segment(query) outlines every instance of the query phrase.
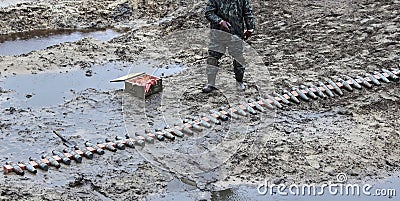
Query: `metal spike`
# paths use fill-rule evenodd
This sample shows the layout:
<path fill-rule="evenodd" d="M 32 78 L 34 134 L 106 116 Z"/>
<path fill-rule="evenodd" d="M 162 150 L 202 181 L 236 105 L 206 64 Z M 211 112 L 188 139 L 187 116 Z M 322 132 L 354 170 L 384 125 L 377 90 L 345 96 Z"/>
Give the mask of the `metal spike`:
<path fill-rule="evenodd" d="M 31 158 L 30 156 L 29 160 L 31 161 L 35 161 L 33 162 L 37 163 L 39 168 L 45 171 L 48 171 L 49 168 L 47 164 L 41 161 L 36 159 L 37 158 Z"/>
<path fill-rule="evenodd" d="M 392 79 L 392 80 L 397 82 L 398 80 L 399 82 L 399 77 L 394 74 L 390 71 L 386 69 L 382 69 L 383 72 L 389 75 L 389 78 Z"/>
<path fill-rule="evenodd" d="M 26 170 L 31 173 L 34 174 L 38 173 L 37 172 L 37 169 L 30 164 L 29 162 L 27 163 L 26 163 L 22 161 L 20 161 L 20 164 L 22 164 L 26 166 Z"/>
<path fill-rule="evenodd" d="M 142 147 L 145 146 L 145 141 L 144 141 L 140 139 L 135 139 L 137 145 L 142 146 Z"/>
<path fill-rule="evenodd" d="M 55 155 L 59 156 L 62 160 L 61 160 L 64 164 L 69 165 L 71 164 L 71 160 L 62 153 L 56 150 L 54 150 L 51 152 Z"/>
<path fill-rule="evenodd" d="M 143 147 L 144 145 L 145 147 L 145 141 L 141 140 L 143 139 L 131 138 L 131 137 L 128 133 L 124 136 L 128 139 L 130 139 L 134 140 L 134 142 L 138 145 Z"/>
<path fill-rule="evenodd" d="M 372 85 L 362 77 L 357 75 L 356 78 L 357 79 L 361 80 L 362 84 L 363 85 L 368 88 L 372 88 Z"/>
<path fill-rule="evenodd" d="M 290 102 L 280 94 L 276 92 L 273 92 L 272 95 L 279 98 L 280 100 L 281 98 L 281 101 L 285 104 L 290 105 Z"/>
<path fill-rule="evenodd" d="M 174 124 L 174 128 L 173 126 L 171 129 L 174 133 L 178 133 L 177 135 L 183 134 L 184 133 L 190 135 L 194 135 L 194 132 L 190 129 L 183 125 L 178 124 Z"/>
<path fill-rule="evenodd" d="M 146 142 L 152 144 L 155 142 L 154 137 L 155 136 L 151 136 L 146 133 L 135 132 L 135 136 L 138 136 L 143 138 L 145 142 L 144 143 Z"/>
<path fill-rule="evenodd" d="M 330 97 L 334 97 L 334 96 L 333 92 L 323 83 L 324 82 L 318 81 L 319 87 L 320 85 L 323 89 L 324 88 L 326 94 Z"/>
<path fill-rule="evenodd" d="M 75 150 L 65 148 L 63 151 L 66 153 L 67 153 L 71 154 L 73 158 L 77 163 L 81 163 L 82 161 L 82 157 L 74 151 Z"/>
<path fill-rule="evenodd" d="M 203 128 L 199 126 L 194 122 L 188 119 L 183 119 L 183 122 L 186 123 L 190 124 L 192 126 L 193 130 L 199 131 L 199 132 L 203 131 Z"/>
<path fill-rule="evenodd" d="M 300 89 L 302 89 L 306 91 L 308 96 L 314 99 L 318 99 L 318 96 L 314 95 L 316 94 L 312 92 L 309 88 L 304 85 L 300 85 Z"/>
<path fill-rule="evenodd" d="M 85 151 L 81 150 L 79 146 L 77 145 L 75 145 L 74 148 L 76 151 L 81 151 L 83 154 L 83 156 L 89 159 L 93 159 L 93 153 L 90 151 Z"/>
<path fill-rule="evenodd" d="M 283 90 L 283 93 L 288 95 L 290 97 L 290 101 L 291 100 L 297 104 L 301 103 L 300 102 L 292 93 L 286 90 Z"/>
<path fill-rule="evenodd" d="M 329 84 L 333 87 L 335 92 L 339 95 L 342 96 L 343 94 L 342 90 L 337 86 L 335 82 L 330 79 L 326 79 L 326 80 L 328 83 Z"/>
<path fill-rule="evenodd" d="M 305 101 L 309 101 L 310 100 L 300 89 L 296 87 L 292 87 L 291 89 L 292 91 L 296 91 L 300 98 Z"/>
<path fill-rule="evenodd" d="M 12 164 L 14 163 L 8 161 L 7 163 L 6 161 L 6 164 L 12 166 L 13 168 L 13 172 L 15 172 L 17 174 L 22 176 L 22 174 L 23 176 L 25 172 L 23 171 L 19 165 L 15 164 Z"/>
<path fill-rule="evenodd" d="M 163 129 L 163 130 L 160 131 L 165 135 L 163 136 L 171 140 L 175 140 L 175 136 L 171 134 L 171 133 Z"/>
<path fill-rule="evenodd" d="M 222 123 L 217 119 L 210 115 L 203 113 L 202 112 L 201 116 L 207 118 L 208 119 L 215 124 L 219 125 L 220 124 Z"/>
<path fill-rule="evenodd" d="M 348 91 L 352 92 L 353 90 L 353 89 L 346 81 L 341 78 L 337 78 L 337 81 L 341 83 L 347 91 Z"/>
<path fill-rule="evenodd" d="M 189 134 L 190 135 L 194 135 L 194 132 L 185 126 L 181 127 L 183 132 Z"/>
<path fill-rule="evenodd" d="M 248 102 L 253 104 L 257 110 L 259 110 L 261 112 L 265 112 L 265 109 L 260 105 L 253 99 L 249 98 L 248 101 Z"/>
<path fill-rule="evenodd" d="M 284 107 L 276 100 L 276 98 L 268 94 L 265 95 L 266 97 L 267 98 L 273 102 L 276 107 L 280 108 Z"/>
<path fill-rule="evenodd" d="M 247 102 L 243 101 L 242 104 L 242 105 L 246 107 L 246 110 L 251 114 L 256 115 L 257 113 Z"/>
<path fill-rule="evenodd" d="M 194 121 L 197 121 L 199 124 L 200 125 L 206 128 L 210 128 L 213 126 L 207 122 L 196 116 L 193 116 L 189 115 L 186 117 Z"/>
<path fill-rule="evenodd" d="M 91 147 L 95 149 L 96 149 L 96 153 L 100 155 L 102 155 L 106 152 L 104 150 L 98 147 L 98 146 L 91 143 L 87 141 L 85 143 L 86 148 L 87 147 Z"/>
<path fill-rule="evenodd" d="M 308 86 L 314 89 L 319 97 L 324 98 L 324 99 L 327 98 L 325 94 L 319 89 L 320 88 L 312 84 L 311 84 L 309 85 Z"/>
<path fill-rule="evenodd" d="M 157 140 L 161 141 L 165 141 L 165 137 L 162 135 L 156 133 L 154 134 L 157 139 Z"/>
<path fill-rule="evenodd" d="M 145 140 L 145 142 L 151 143 L 149 144 L 154 144 L 156 139 L 160 141 L 164 141 L 165 139 L 162 135 L 155 133 L 147 129 L 145 129 L 143 133 L 137 133 L 136 131 L 135 135 L 139 137 L 142 137 L 140 138 Z"/>
<path fill-rule="evenodd" d="M 276 108 L 274 106 L 269 103 L 270 102 L 260 96 L 258 96 L 257 95 L 256 100 L 261 101 L 264 103 L 267 109 L 273 110 Z"/>
<path fill-rule="evenodd" d="M 351 81 L 354 88 L 358 89 L 362 89 L 362 87 L 356 80 L 349 76 L 345 75 L 344 77 L 346 77 L 344 78 Z"/>
<path fill-rule="evenodd" d="M 196 123 L 192 122 L 193 123 L 188 123 L 192 126 L 193 130 L 199 131 L 199 132 L 203 131 L 203 128 L 197 125 Z"/>
<path fill-rule="evenodd" d="M 159 141 L 164 141 L 165 139 L 166 138 L 162 135 L 158 133 L 153 132 L 149 130 L 145 129 L 144 133 L 146 133 L 143 135 L 150 137 L 150 138 L 155 140 L 156 139 Z"/>
<path fill-rule="evenodd" d="M 172 133 L 177 136 L 180 137 L 184 137 L 184 133 L 183 132 L 188 133 L 186 134 L 193 135 L 194 135 L 194 132 L 189 129 L 185 127 L 181 130 L 184 131 L 182 132 L 179 130 L 173 126 L 173 127 L 168 128 L 173 131 L 172 132 Z"/>
<path fill-rule="evenodd" d="M 43 159 L 47 159 L 48 160 L 50 165 L 56 167 L 56 168 L 60 168 L 61 167 L 60 163 L 53 158 L 46 155 L 42 155 L 42 156 Z"/>
<path fill-rule="evenodd" d="M 209 112 L 218 116 L 219 116 L 220 119 L 224 121 L 226 121 L 230 119 L 225 115 L 216 110 L 212 110 L 214 109 L 210 110 Z"/>
<path fill-rule="evenodd" d="M 125 140 L 123 137 L 117 136 L 116 135 L 115 139 L 123 142 L 127 147 L 131 148 L 135 148 L 135 146 L 133 142 L 129 140 Z"/>
<path fill-rule="evenodd" d="M 374 74 L 379 76 L 382 81 L 386 83 L 390 83 L 390 81 L 382 74 L 380 72 L 374 71 Z"/>
<path fill-rule="evenodd" d="M 124 144 L 120 142 L 115 142 L 114 140 L 107 138 L 104 140 L 109 143 L 114 143 L 118 149 L 123 150 L 125 150 L 125 145 Z"/>
<path fill-rule="evenodd" d="M 220 106 L 220 110 L 223 111 L 227 112 L 230 117 L 234 119 L 238 119 L 240 117 L 238 115 L 234 113 L 231 109 L 227 108 L 226 108 L 222 106 L 221 108 Z"/>
<path fill-rule="evenodd" d="M 117 148 L 116 148 L 109 143 L 99 143 L 101 142 L 97 143 L 98 144 L 103 144 L 107 150 L 114 152 L 118 151 L 117 150 Z"/>
<path fill-rule="evenodd" d="M 238 114 L 243 116 L 247 116 L 247 114 L 244 110 L 237 106 L 234 107 L 234 108 L 238 113 Z"/>
<path fill-rule="evenodd" d="M 396 68 L 391 68 L 392 71 L 395 71 L 396 74 L 400 74 L 400 70 Z"/>
<path fill-rule="evenodd" d="M 368 73 L 364 74 L 371 80 L 374 85 L 379 86 L 382 84 L 372 75 Z"/>

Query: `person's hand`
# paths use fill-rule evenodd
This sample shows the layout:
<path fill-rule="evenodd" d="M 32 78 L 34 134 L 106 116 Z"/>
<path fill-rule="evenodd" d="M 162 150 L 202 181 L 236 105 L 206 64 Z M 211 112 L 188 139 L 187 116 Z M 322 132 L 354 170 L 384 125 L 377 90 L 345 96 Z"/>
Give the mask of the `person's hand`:
<path fill-rule="evenodd" d="M 246 40 L 252 36 L 253 32 L 253 30 L 246 30 L 243 35 L 243 39 Z"/>
<path fill-rule="evenodd" d="M 223 20 L 219 23 L 220 25 L 222 30 L 226 31 L 230 31 L 231 24 L 228 22 L 224 20 Z"/>

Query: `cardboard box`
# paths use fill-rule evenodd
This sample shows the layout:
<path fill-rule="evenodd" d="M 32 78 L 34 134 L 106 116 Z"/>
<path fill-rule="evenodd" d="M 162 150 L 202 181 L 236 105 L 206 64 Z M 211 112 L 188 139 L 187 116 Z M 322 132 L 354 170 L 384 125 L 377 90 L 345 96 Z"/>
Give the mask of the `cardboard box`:
<path fill-rule="evenodd" d="M 135 96 L 140 98 L 144 98 L 151 95 L 159 92 L 162 91 L 162 79 L 155 76 L 149 75 L 145 73 L 133 73 L 135 74 L 130 74 L 110 81 L 113 82 L 120 82 L 124 81 L 125 85 L 125 92 L 127 92 Z"/>

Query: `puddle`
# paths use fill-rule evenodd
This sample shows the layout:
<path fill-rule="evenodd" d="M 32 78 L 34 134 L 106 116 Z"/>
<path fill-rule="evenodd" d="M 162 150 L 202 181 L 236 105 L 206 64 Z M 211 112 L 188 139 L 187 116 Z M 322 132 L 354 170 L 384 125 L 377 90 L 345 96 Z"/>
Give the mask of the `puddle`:
<path fill-rule="evenodd" d="M 6 56 L 13 55 L 19 55 L 31 52 L 32 51 L 45 49 L 50 46 L 66 42 L 72 42 L 77 41 L 83 38 L 88 37 L 94 38 L 101 41 L 107 41 L 120 35 L 121 35 L 121 32 L 111 29 L 104 30 L 87 30 L 83 31 L 69 30 L 54 31 L 44 30 L 13 34 L 11 35 L 4 35 L 0 36 L 0 55 Z"/>
<path fill-rule="evenodd" d="M 4 80 L 1 86 L 4 89 L 12 90 L 12 100 L 2 104 L 6 107 L 18 107 L 22 106 L 27 107 L 42 107 L 59 104 L 73 95 L 73 91 L 80 91 L 89 88 L 94 88 L 102 90 L 111 90 L 123 87 L 122 83 L 113 84 L 108 81 L 119 76 L 127 75 L 127 70 L 116 64 L 107 64 L 107 65 L 92 67 L 92 76 L 86 76 L 86 70 L 82 70 L 70 71 L 66 73 L 54 73 L 32 74 L 11 76 Z"/>
<path fill-rule="evenodd" d="M 399 189 L 396 189 L 400 184 L 400 179 L 397 175 L 396 177 L 391 177 L 385 180 L 359 184 L 354 183 L 350 185 L 357 185 L 361 187 L 366 184 L 374 186 L 369 191 L 372 195 L 363 195 L 362 191 L 361 189 L 360 195 L 346 195 L 344 192 L 343 196 L 339 193 L 335 195 L 330 194 L 329 190 L 325 190 L 321 195 L 280 195 L 276 193 L 276 187 L 273 194 L 268 193 L 263 195 L 259 193 L 256 186 L 240 185 L 240 186 L 224 190 L 211 192 L 211 201 L 263 201 L 267 200 L 274 201 L 290 201 L 294 200 L 299 201 L 343 201 L 347 200 L 360 201 L 372 201 L 397 200 L 396 195 L 390 196 L 378 196 L 375 194 L 375 190 L 380 189 L 382 190 L 395 189 L 397 195 Z M 161 196 L 154 196 L 154 198 L 150 198 L 150 200 L 163 200 L 161 201 L 180 200 L 185 201 L 194 200 L 205 196 L 208 199 L 205 192 L 201 192 L 198 190 L 181 189 L 181 191 L 167 191 L 166 195 Z"/>
<path fill-rule="evenodd" d="M 26 2 L 30 1 L 28 0 L 1 0 L 0 3 L 0 8 L 9 7 L 7 6 L 15 5 L 19 3 Z"/>
<path fill-rule="evenodd" d="M 184 201 L 189 200 L 187 201 L 198 200 L 209 200 L 210 198 L 210 193 L 208 192 L 202 192 L 195 187 L 187 184 L 176 178 L 173 179 L 173 180 L 169 182 L 166 188 L 166 194 L 162 195 L 153 195 L 148 197 L 147 199 L 153 201 L 166 201 L 175 200 Z"/>
<path fill-rule="evenodd" d="M 177 65 L 172 65 L 167 68 L 153 68 L 153 64 L 134 64 L 119 62 L 96 66 L 90 69 L 91 71 L 91 76 L 86 76 L 88 69 L 83 70 L 83 69 L 71 71 L 64 73 L 49 73 L 33 74 L 9 76 L 9 77 L 0 82 L 0 87 L 6 90 L 12 90 L 10 100 L 2 101 L 1 105 L 6 108 L 11 107 L 20 108 L 31 107 L 29 108 L 45 107 L 60 104 L 64 101 L 70 99 L 74 96 L 74 92 L 78 92 L 89 88 L 93 88 L 100 91 L 107 91 L 125 88 L 124 87 L 124 83 L 109 83 L 110 80 L 135 72 L 144 72 L 158 76 L 166 76 L 174 74 L 181 71 L 184 67 Z"/>

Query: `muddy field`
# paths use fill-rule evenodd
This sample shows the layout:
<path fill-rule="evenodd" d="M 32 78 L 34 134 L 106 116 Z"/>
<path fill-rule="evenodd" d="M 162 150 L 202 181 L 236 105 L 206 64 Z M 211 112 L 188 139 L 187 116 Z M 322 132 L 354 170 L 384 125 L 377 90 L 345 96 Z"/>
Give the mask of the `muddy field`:
<path fill-rule="evenodd" d="M 181 122 L 185 115 L 196 115 L 221 106 L 236 105 L 245 99 L 289 88 L 304 83 L 314 83 L 328 77 L 335 78 L 342 75 L 361 75 L 381 68 L 400 67 L 400 1 L 291 1 L 252 1 L 257 21 L 256 34 L 247 42 L 246 55 L 248 63 L 245 78 L 248 88 L 244 93 L 236 91 L 230 57 L 223 57 L 217 83 L 219 90 L 210 94 L 201 93 L 201 89 L 206 80 L 204 75 L 207 46 L 208 23 L 203 16 L 205 1 L 104 1 L 57 1 L 39 0 L 14 3 L 6 1 L 0 3 L 0 47 L 18 50 L 24 45 L 32 48 L 27 52 L 0 55 L 0 101 L 1 106 L 0 127 L 0 162 L 25 160 L 65 148 L 61 140 L 51 132 L 55 130 L 82 146 L 86 140 L 94 143 L 118 136 L 141 134 Z M 241 200 L 224 194 L 226 190 L 246 186 L 253 190 L 266 179 L 277 184 L 318 184 L 334 181 L 339 173 L 345 173 L 350 183 L 377 182 L 387 178 L 398 180 L 400 148 L 399 114 L 400 98 L 399 83 L 393 82 L 371 89 L 364 89 L 327 99 L 287 106 L 282 109 L 224 122 L 209 129 L 171 141 L 157 142 L 96 156 L 93 160 L 85 160 L 80 164 L 63 165 L 60 169 L 50 168 L 49 172 L 39 171 L 36 176 L 28 173 L 23 176 L 4 174 L 0 180 L 0 200 L 174 200 Z M 143 100 L 135 98 L 123 91 L 123 84 L 108 82 L 114 78 L 138 71 L 145 71 L 163 77 L 164 91 Z M 55 40 L 47 46 L 34 46 Z M 262 201 L 270 197 L 251 197 Z M 250 192 L 241 192 L 251 198 Z M 97 31 L 106 35 L 91 34 Z"/>

